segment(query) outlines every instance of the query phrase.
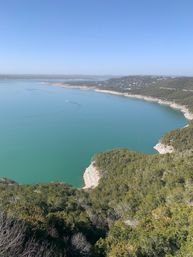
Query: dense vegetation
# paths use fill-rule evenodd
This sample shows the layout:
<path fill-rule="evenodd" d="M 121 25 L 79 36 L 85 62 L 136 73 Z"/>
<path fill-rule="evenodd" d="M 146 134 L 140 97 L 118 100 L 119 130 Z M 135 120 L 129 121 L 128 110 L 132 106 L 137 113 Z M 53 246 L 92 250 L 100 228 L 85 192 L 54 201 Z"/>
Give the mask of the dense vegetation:
<path fill-rule="evenodd" d="M 180 153 L 161 155 L 147 155 L 140 153 L 131 152 L 125 149 L 120 149 L 96 155 L 95 162 L 102 175 L 101 181 L 96 189 L 85 192 L 60 183 L 54 183 L 46 185 L 22 185 L 3 183 L 0 188 L 1 209 L 4 214 L 4 219 L 11 219 L 16 223 L 25 224 L 25 229 L 21 226 L 24 239 L 22 245 L 17 246 L 21 254 L 27 246 L 33 249 L 33 243 L 39 249 L 44 249 L 42 254 L 33 256 L 137 256 L 141 257 L 154 256 L 192 256 L 193 216 L 193 174 L 192 170 L 193 158 L 193 150 Z M 24 255 L 9 255 L 9 251 L 15 252 L 11 247 L 7 253 L 0 256 L 26 256 Z M 11 242 L 16 234 L 10 234 Z M 3 247 L 0 239 L 0 254 Z"/>
<path fill-rule="evenodd" d="M 161 99 L 166 100 L 173 101 L 179 104 L 185 105 L 190 109 L 188 110 L 193 111 L 193 78 L 170 78 L 166 79 L 157 81 L 155 84 L 147 86 L 149 87 L 134 88 L 130 91 L 133 93 L 151 96 L 153 97 L 157 97 Z"/>
<path fill-rule="evenodd" d="M 24 243 L 20 248 L 21 252 L 25 250 L 27 239 L 27 244 L 33 240 L 44 246 L 46 246 L 45 251 L 50 247 L 49 251 L 53 251 L 52 255 L 47 255 L 52 257 L 57 256 L 80 256 L 89 255 L 92 250 L 91 247 L 100 237 L 104 236 L 106 231 L 105 228 L 97 225 L 97 221 L 92 220 L 92 214 L 90 211 L 90 205 L 87 201 L 87 194 L 62 183 L 52 183 L 44 185 L 20 185 L 12 183 L 3 182 L 0 187 L 0 206 L 2 214 L 5 220 L 11 219 L 15 222 L 24 223 L 27 228 L 24 231 L 22 236 L 25 238 Z M 19 255 L 10 255 L 9 252 L 1 256 L 21 256 Z M 1 245 L 1 238 L 0 241 L 0 255 L 4 245 Z M 9 237 L 14 241 L 15 234 Z M 45 253 L 39 256 L 47 256 Z M 13 245 L 13 248 L 17 246 Z"/>
<path fill-rule="evenodd" d="M 102 195 L 99 203 L 103 210 L 107 209 L 107 220 L 111 209 L 111 217 L 116 217 L 116 221 L 112 223 L 106 238 L 100 240 L 97 244 L 98 248 L 109 256 L 192 256 L 192 218 L 193 212 L 192 205 L 193 175 L 192 171 L 193 155 L 191 151 L 185 153 L 161 155 L 147 155 L 129 152 L 128 150 L 115 150 L 107 153 L 99 154 L 96 159 L 96 162 L 102 170 L 104 175 L 98 188 L 91 192 L 91 196 L 94 202 Z"/>
<path fill-rule="evenodd" d="M 13 181 L 5 179 L 0 179 L 0 257 L 69 257 L 73 256 L 114 257 L 170 257 L 174 256 L 181 257 L 193 257 L 193 122 L 188 127 L 172 131 L 165 135 L 162 141 L 167 144 L 173 145 L 176 151 L 171 154 L 161 155 L 157 154 L 149 155 L 130 151 L 126 149 L 117 149 L 107 152 L 97 154 L 94 158 L 95 163 L 102 176 L 98 187 L 92 190 L 75 189 L 63 183 L 53 183 L 42 185 L 19 185 Z M 99 86 L 103 88 L 113 86 L 117 91 L 126 91 L 154 96 L 164 99 L 178 102 L 187 105 L 192 111 L 193 97 L 193 78 L 141 77 L 133 76 L 101 82 Z M 131 82 L 134 86 L 131 90 Z M 123 85 L 121 90 L 119 85 Z"/>
<path fill-rule="evenodd" d="M 162 138 L 162 142 L 168 145 L 172 145 L 174 148 L 175 149 L 179 151 L 184 151 L 193 148 L 193 123 L 192 121 L 189 125 L 189 126 L 179 129 L 174 130 L 168 133 Z"/>

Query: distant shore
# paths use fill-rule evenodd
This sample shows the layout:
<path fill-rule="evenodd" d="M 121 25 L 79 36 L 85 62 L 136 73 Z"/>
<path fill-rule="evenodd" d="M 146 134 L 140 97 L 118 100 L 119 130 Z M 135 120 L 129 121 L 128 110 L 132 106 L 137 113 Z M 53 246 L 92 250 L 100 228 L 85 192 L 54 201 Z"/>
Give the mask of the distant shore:
<path fill-rule="evenodd" d="M 105 90 L 95 89 L 96 92 L 108 93 L 110 94 L 123 96 L 131 98 L 139 99 L 151 102 L 155 102 L 161 105 L 165 105 L 169 106 L 174 109 L 176 109 L 182 112 L 186 119 L 191 120 L 193 120 L 193 113 L 190 112 L 187 107 L 183 105 L 177 104 L 175 102 L 163 100 L 161 99 L 148 96 L 135 94 L 122 93 L 120 92 Z"/>
<path fill-rule="evenodd" d="M 149 102 L 153 102 L 157 103 L 161 105 L 165 105 L 178 110 L 182 112 L 184 116 L 187 120 L 193 120 L 193 115 L 185 105 L 181 105 L 171 101 L 163 100 L 158 98 L 137 94 L 133 94 L 125 93 L 109 90 L 99 89 L 101 88 L 96 87 L 84 86 L 74 85 L 58 82 L 60 83 L 51 83 L 51 85 L 56 86 L 58 86 L 66 88 L 71 88 L 85 90 L 92 90 L 96 92 L 104 93 L 131 98 L 148 101 Z M 89 188 L 93 188 L 97 186 L 100 178 L 99 172 L 93 167 L 91 162 L 91 165 L 86 169 L 84 174 L 83 177 L 85 185 L 84 189 Z M 172 146 L 163 144 L 160 140 L 153 148 L 159 153 L 162 154 L 171 153 L 175 151 L 175 150 Z"/>
<path fill-rule="evenodd" d="M 181 111 L 187 120 L 193 120 L 193 115 L 185 105 L 181 105 L 171 101 L 164 100 L 154 97 L 147 96 L 138 94 L 133 94 L 125 93 L 109 90 L 100 89 L 96 87 L 84 86 L 65 84 L 64 84 L 60 82 L 58 83 L 52 83 L 52 85 L 67 88 L 71 88 L 85 90 L 92 90 L 96 92 L 98 92 L 110 94 L 132 98 L 143 100 L 151 102 L 155 102 L 161 105 L 164 105 L 169 106 L 174 109 Z"/>

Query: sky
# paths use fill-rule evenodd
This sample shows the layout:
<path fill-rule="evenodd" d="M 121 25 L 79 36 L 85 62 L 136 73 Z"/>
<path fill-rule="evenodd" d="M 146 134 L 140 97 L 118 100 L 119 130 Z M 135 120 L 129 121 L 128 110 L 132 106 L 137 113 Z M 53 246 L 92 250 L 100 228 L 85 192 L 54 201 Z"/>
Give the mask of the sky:
<path fill-rule="evenodd" d="M 193 75 L 193 0 L 0 0 L 0 74 L 77 74 L 100 75 L 156 75 L 184 75 L 189 76 Z"/>

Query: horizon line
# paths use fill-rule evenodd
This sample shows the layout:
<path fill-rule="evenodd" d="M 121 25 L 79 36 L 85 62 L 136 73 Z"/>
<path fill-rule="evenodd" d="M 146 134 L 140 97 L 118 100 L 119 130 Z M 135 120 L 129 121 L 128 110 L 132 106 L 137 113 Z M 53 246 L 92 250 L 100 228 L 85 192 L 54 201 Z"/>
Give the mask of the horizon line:
<path fill-rule="evenodd" d="M 193 77 L 193 75 L 180 75 L 172 74 L 168 75 L 164 74 L 134 74 L 136 73 L 132 74 L 81 74 L 77 73 L 73 74 L 52 73 L 0 73 L 0 77 L 5 76 L 35 76 L 42 76 L 63 77 L 73 77 L 71 76 L 78 77 L 95 77 L 121 77 L 138 76 L 144 76 L 161 77 Z"/>

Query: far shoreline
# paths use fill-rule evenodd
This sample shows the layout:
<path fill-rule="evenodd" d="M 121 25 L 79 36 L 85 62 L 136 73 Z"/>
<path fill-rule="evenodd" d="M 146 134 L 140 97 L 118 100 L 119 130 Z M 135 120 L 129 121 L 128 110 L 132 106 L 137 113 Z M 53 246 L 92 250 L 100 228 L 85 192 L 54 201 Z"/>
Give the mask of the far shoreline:
<path fill-rule="evenodd" d="M 103 93 L 120 96 L 142 100 L 148 101 L 149 102 L 153 102 L 157 103 L 161 105 L 165 105 L 170 107 L 173 109 L 181 111 L 186 119 L 189 120 L 193 120 L 193 115 L 185 105 L 181 105 L 171 101 L 162 100 L 162 99 L 154 97 L 144 95 L 136 94 L 123 93 L 121 92 L 109 90 L 100 89 L 96 87 L 83 86 L 73 85 L 65 83 L 66 84 L 62 83 L 58 82 L 60 83 L 49 83 L 53 86 L 56 86 L 66 88 L 78 89 L 83 90 L 92 90 L 96 92 Z"/>
<path fill-rule="evenodd" d="M 186 119 L 190 121 L 193 120 L 193 115 L 185 105 L 181 105 L 174 102 L 162 100 L 162 99 L 152 97 L 138 94 L 134 94 L 124 93 L 116 91 L 100 89 L 96 87 L 85 86 L 73 85 L 65 83 L 60 82 L 58 83 L 49 83 L 53 86 L 56 86 L 66 88 L 78 89 L 83 90 L 91 90 L 96 92 L 114 95 L 118 96 L 122 96 L 135 99 L 148 101 L 149 102 L 153 102 L 161 105 L 165 105 L 168 106 L 173 109 L 178 110 L 183 114 Z M 85 171 L 83 175 L 83 178 L 85 186 L 84 185 L 83 189 L 91 189 L 97 187 L 100 179 L 101 178 L 100 173 L 93 164 L 92 162 L 90 165 Z M 160 141 L 153 147 L 159 154 L 165 154 L 174 152 L 175 150 L 172 146 L 163 144 L 160 139 Z M 188 126 L 189 124 L 185 125 Z"/>

